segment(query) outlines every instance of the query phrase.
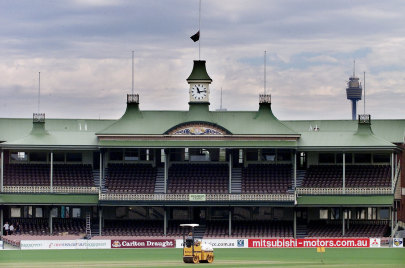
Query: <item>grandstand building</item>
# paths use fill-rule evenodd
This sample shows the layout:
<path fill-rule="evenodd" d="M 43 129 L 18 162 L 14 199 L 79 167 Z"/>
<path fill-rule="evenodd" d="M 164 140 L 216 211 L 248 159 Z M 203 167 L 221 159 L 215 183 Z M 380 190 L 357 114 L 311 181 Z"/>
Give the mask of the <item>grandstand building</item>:
<path fill-rule="evenodd" d="M 205 237 L 264 237 L 375 237 L 390 236 L 398 221 L 405 221 L 404 197 L 405 174 L 404 170 L 405 152 L 405 120 L 374 120 L 368 115 L 360 115 L 357 120 L 325 120 L 281 121 L 272 112 L 270 95 L 260 95 L 257 111 L 211 111 L 209 107 L 211 79 L 206 70 L 205 61 L 194 61 L 194 67 L 188 79 L 189 109 L 185 111 L 142 111 L 139 95 L 127 95 L 127 109 L 119 120 L 46 119 L 44 114 L 34 114 L 33 119 L 0 118 L 1 171 L 0 176 L 0 213 L 1 227 L 5 222 L 21 224 L 21 234 L 13 235 L 17 240 L 19 236 L 73 235 L 90 234 L 94 237 L 141 236 L 180 237 L 179 223 L 200 223 L 199 235 Z"/>

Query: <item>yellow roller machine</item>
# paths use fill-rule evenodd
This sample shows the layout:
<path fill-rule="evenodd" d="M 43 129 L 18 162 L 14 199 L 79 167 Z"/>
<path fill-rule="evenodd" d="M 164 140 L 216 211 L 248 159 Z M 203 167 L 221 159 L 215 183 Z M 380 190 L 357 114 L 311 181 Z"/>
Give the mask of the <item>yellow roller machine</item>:
<path fill-rule="evenodd" d="M 194 238 L 194 228 L 200 225 L 198 224 L 180 224 L 181 227 L 183 227 L 183 261 L 186 263 L 212 263 L 214 259 L 214 254 L 212 246 L 208 244 L 203 243 L 199 241 Z M 186 232 L 188 232 L 187 238 L 186 236 Z"/>

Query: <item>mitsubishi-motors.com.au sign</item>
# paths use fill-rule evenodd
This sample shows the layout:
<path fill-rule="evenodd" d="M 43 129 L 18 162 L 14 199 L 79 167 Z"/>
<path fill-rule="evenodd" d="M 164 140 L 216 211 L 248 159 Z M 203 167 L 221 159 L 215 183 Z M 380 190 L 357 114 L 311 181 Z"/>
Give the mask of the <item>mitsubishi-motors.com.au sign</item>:
<path fill-rule="evenodd" d="M 144 239 L 142 239 L 137 240 L 111 240 L 111 248 L 174 248 L 176 243 L 177 242 L 173 239 L 154 239 L 148 240 Z"/>
<path fill-rule="evenodd" d="M 359 238 L 340 239 L 330 238 L 331 239 L 323 238 L 318 239 L 248 239 L 248 247 L 251 248 L 303 248 L 324 247 L 347 248 L 358 248 L 379 247 L 379 243 L 377 246 L 377 241 L 379 242 L 379 239 Z"/>

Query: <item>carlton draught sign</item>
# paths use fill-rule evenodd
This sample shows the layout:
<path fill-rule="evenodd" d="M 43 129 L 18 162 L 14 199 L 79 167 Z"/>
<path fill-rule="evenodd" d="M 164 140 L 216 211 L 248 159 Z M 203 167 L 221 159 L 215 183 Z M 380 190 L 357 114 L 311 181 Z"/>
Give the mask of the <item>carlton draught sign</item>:
<path fill-rule="evenodd" d="M 111 248 L 174 248 L 176 244 L 175 240 L 173 239 L 153 239 L 151 240 L 111 240 Z"/>

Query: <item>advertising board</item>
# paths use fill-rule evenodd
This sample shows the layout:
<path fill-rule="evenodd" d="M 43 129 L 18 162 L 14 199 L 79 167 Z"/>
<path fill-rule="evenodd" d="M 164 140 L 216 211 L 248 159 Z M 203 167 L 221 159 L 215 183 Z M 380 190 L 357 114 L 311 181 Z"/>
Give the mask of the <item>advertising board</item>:
<path fill-rule="evenodd" d="M 0 250 L 3 250 L 4 249 L 4 245 L 3 241 L 0 241 Z"/>
<path fill-rule="evenodd" d="M 392 243 L 392 247 L 397 248 L 402 248 L 403 246 L 403 238 L 393 238 Z"/>
<path fill-rule="evenodd" d="M 174 248 L 177 242 L 173 239 L 149 239 L 151 240 L 143 239 L 139 239 L 137 240 L 111 240 L 111 248 L 115 249 L 120 248 Z"/>
<path fill-rule="evenodd" d="M 248 246 L 248 239 L 202 239 L 202 242 L 205 243 L 209 244 L 214 248 L 247 248 Z M 183 240 L 181 239 L 177 239 L 176 242 L 176 248 L 182 248 L 183 246 Z"/>
<path fill-rule="evenodd" d="M 336 247 L 365 248 L 370 247 L 371 240 L 368 238 L 363 238 L 341 239 L 328 239 L 322 238 L 324 239 L 248 239 L 248 247 L 251 248 L 300 248 L 323 247 Z"/>
<path fill-rule="evenodd" d="M 377 247 L 381 247 L 381 239 L 379 238 L 370 238 L 370 247 L 374 247 L 373 248 Z"/>
<path fill-rule="evenodd" d="M 111 240 L 85 240 L 82 239 L 78 240 L 22 240 L 20 243 L 20 247 L 22 250 L 37 249 L 107 249 L 111 248 Z"/>

